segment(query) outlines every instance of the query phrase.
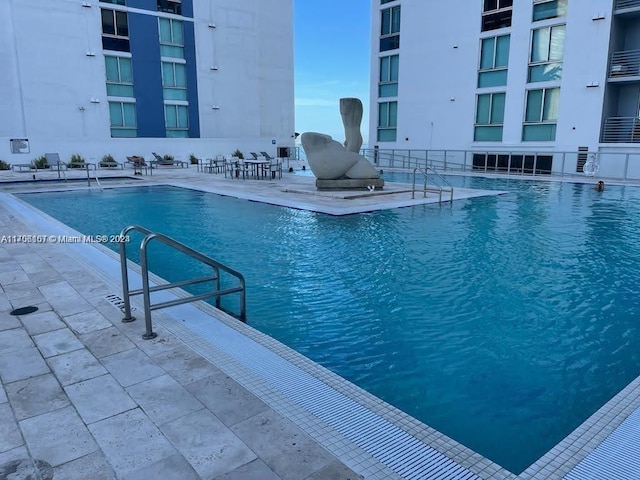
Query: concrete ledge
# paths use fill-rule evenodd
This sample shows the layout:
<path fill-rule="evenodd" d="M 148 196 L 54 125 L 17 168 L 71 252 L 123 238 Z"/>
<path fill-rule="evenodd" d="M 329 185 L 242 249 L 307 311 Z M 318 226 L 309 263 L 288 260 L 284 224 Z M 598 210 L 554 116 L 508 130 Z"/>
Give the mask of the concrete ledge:
<path fill-rule="evenodd" d="M 326 180 L 316 179 L 316 188 L 320 190 L 345 190 L 352 189 L 367 190 L 369 186 L 373 186 L 377 189 L 382 189 L 384 186 L 384 180 L 380 178 L 373 178 L 369 179 L 350 179 Z"/>

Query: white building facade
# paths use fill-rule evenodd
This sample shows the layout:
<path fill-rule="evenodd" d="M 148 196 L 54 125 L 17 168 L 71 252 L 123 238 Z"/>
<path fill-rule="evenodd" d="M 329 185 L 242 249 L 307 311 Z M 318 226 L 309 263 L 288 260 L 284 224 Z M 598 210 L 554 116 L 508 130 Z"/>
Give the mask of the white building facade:
<path fill-rule="evenodd" d="M 38 0 L 1 0 L 0 5 L 0 158 L 11 163 L 24 163 L 47 152 L 59 152 L 63 159 L 74 153 L 97 159 L 108 152 L 124 161 L 124 155 L 149 155 L 153 151 L 187 157 L 191 154 L 210 157 L 217 154 L 229 154 L 237 148 L 263 150 L 276 154 L 276 148 L 294 145 L 293 0 L 272 0 L 265 2 L 250 0 Z"/>
<path fill-rule="evenodd" d="M 531 157 L 542 172 L 581 173 L 588 155 L 598 159 L 601 173 L 615 177 L 640 177 L 640 0 L 451 0 L 447 2 L 425 2 L 421 0 L 372 0 L 372 31 L 370 143 L 380 149 L 445 150 L 470 151 L 466 161 L 490 169 L 503 170 L 508 166 L 531 170 Z"/>

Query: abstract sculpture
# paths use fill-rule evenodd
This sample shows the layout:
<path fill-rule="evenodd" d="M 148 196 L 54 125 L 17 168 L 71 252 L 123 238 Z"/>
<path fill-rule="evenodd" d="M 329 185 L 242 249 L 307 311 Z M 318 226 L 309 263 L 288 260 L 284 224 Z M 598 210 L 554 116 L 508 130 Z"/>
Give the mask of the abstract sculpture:
<path fill-rule="evenodd" d="M 362 144 L 362 137 L 360 131 L 363 107 L 359 99 L 353 98 L 340 99 L 340 110 L 345 130 L 346 139 L 344 146 L 327 135 L 319 133 L 307 132 L 302 134 L 301 141 L 310 167 L 316 178 L 316 187 L 322 190 L 351 189 L 366 189 L 372 190 L 384 187 L 384 182 L 369 161 L 358 153 Z"/>

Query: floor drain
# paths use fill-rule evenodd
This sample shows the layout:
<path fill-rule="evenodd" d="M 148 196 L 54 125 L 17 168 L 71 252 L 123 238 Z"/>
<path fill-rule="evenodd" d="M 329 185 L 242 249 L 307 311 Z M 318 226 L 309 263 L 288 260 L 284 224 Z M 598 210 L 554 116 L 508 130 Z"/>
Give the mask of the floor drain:
<path fill-rule="evenodd" d="M 10 312 L 10 315 L 18 316 L 32 313 L 38 310 L 38 307 L 34 306 L 26 306 L 28 307 L 24 307 L 18 308 Z"/>
<path fill-rule="evenodd" d="M 124 300 L 117 295 L 113 294 L 110 294 L 105 297 L 106 300 L 114 306 L 123 312 L 124 312 Z M 136 309 L 135 307 L 131 306 L 131 311 L 135 311 Z"/>
<path fill-rule="evenodd" d="M 53 480 L 53 469 L 50 464 L 41 460 L 19 459 L 0 465 L 0 480 L 10 479 L 15 480 Z"/>

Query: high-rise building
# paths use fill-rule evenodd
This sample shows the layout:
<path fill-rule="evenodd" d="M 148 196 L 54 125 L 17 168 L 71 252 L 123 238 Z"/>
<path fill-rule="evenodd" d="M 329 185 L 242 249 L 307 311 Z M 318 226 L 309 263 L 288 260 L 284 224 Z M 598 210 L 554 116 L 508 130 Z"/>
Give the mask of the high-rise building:
<path fill-rule="evenodd" d="M 27 148 L 35 155 L 53 151 L 62 153 L 77 152 L 88 155 L 148 153 L 154 149 L 168 153 L 229 153 L 246 145 L 270 147 L 294 145 L 293 40 L 293 0 L 275 0 L 262 2 L 251 0 L 77 0 L 3 0 L 0 4 L 0 159 L 25 162 L 24 154 L 12 153 Z"/>
<path fill-rule="evenodd" d="M 640 152 L 640 0 L 452 0 L 445 2 L 428 2 L 421 0 L 372 0 L 372 56 L 370 126 L 370 144 L 382 149 L 444 149 L 473 151 L 474 162 L 485 162 L 484 154 L 515 151 L 522 159 L 522 153 L 542 152 L 538 166 L 547 163 L 545 170 L 581 171 L 587 152 L 598 152 L 603 159 L 607 152 Z M 557 165 L 559 157 L 555 152 L 584 152 L 562 166 Z"/>

